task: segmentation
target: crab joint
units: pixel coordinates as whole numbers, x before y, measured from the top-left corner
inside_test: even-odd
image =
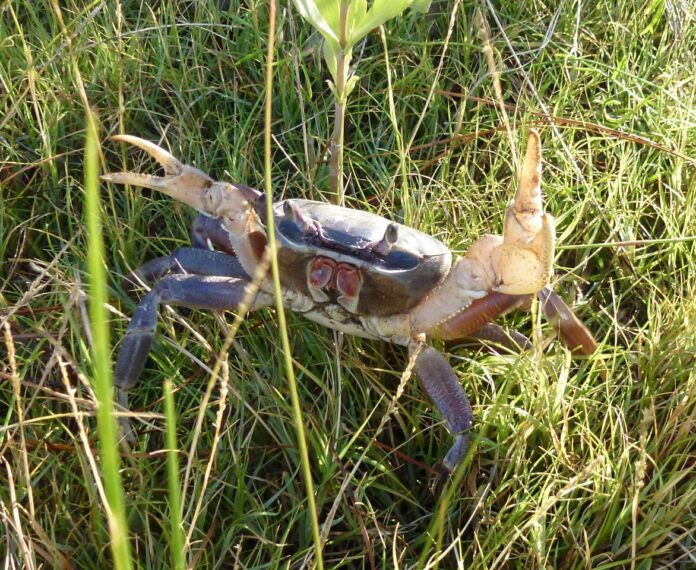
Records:
[[[283,205],[284,216],[289,219],[306,235],[317,235],[321,234],[321,227],[318,222],[302,214],[302,213],[296,204],[290,200],[286,200]]]

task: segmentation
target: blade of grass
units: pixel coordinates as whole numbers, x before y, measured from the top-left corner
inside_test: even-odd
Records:
[[[171,524],[171,551],[174,569],[181,570],[185,569],[184,535],[182,523],[178,454],[176,431],[176,419],[173,394],[172,381],[168,378],[164,383],[164,392],[166,427],[168,480]]]
[[[117,439],[117,427],[113,406],[113,391],[108,316],[106,310],[106,278],[98,180],[99,150],[96,120],[92,114],[87,111],[86,120],[87,129],[86,136],[85,159],[86,224],[88,237],[89,307],[93,342],[92,351],[94,386],[98,402],[97,425],[102,463],[102,473],[107,500],[106,508],[115,566],[118,570],[132,569],[125,512],[124,492],[120,475],[120,458]]]
[[[282,344],[285,367],[296,427],[302,474],[305,483],[310,522],[314,541],[316,569],[323,570],[322,547],[308,453],[297,386],[292,362],[292,358],[281,291],[273,217],[273,200],[271,162],[271,144],[273,84],[273,69],[276,5],[274,0],[269,3],[269,33],[265,85],[265,107],[264,154],[266,204],[268,224],[268,246],[271,251],[271,264],[278,318],[278,326]]]
[[[399,127],[394,96],[394,92],[391,79],[392,73],[389,60],[389,53],[384,26],[380,26],[379,31],[384,54],[385,75],[387,82],[387,95],[389,114],[389,118],[393,128],[399,159],[399,169],[401,177],[401,202],[403,209],[404,224],[412,223],[411,214],[411,201],[408,176],[407,159],[405,152],[403,137]]]

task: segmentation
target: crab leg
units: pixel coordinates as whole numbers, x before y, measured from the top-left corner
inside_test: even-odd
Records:
[[[236,310],[245,298],[248,279],[225,277],[175,274],[164,278],[143,298],[130,322],[117,358],[114,374],[114,383],[119,390],[128,391],[137,381],[143,369],[154,338],[157,321],[157,314],[160,304],[184,306],[192,308],[226,310]],[[264,307],[272,302],[272,296],[260,291],[251,302],[249,309],[254,310]]]
[[[509,295],[497,292],[493,292],[483,298],[477,299],[470,303],[468,307],[438,325],[430,334],[443,340],[452,340],[473,335],[487,324],[506,313],[527,303],[529,296],[523,295]]]
[[[531,296],[525,295],[508,295],[495,292],[483,298],[473,301],[467,308],[439,325],[433,330],[432,335],[443,340],[454,340],[465,337],[478,336],[479,331],[491,321],[513,309],[528,308]],[[543,310],[546,317],[555,329],[566,346],[578,354],[589,355],[594,353],[597,347],[597,343],[590,332],[558,294],[547,286],[537,293]],[[529,348],[526,344],[520,344],[520,348]]]
[[[224,253],[191,247],[183,247],[176,250],[170,255],[153,259],[141,265],[125,277],[123,283],[123,288],[130,291],[142,282],[146,284],[154,284],[167,273],[178,273],[249,279],[248,275],[244,270],[237,258]]]
[[[473,344],[492,343],[511,351],[522,351],[531,349],[532,345],[531,341],[523,334],[513,329],[507,329],[495,323],[488,323],[479,329],[462,337],[455,338],[454,341],[460,341],[469,342]]]
[[[196,248],[209,249],[211,244],[219,250],[224,252],[232,256],[236,256],[231,242],[229,234],[225,228],[223,220],[219,218],[213,218],[204,214],[200,214],[193,221],[190,228],[191,245]]]
[[[119,184],[128,184],[158,190],[208,216],[221,219],[220,226],[229,236],[227,241],[239,259],[247,274],[254,275],[256,267],[263,254],[266,244],[265,234],[253,206],[263,195],[259,192],[246,186],[214,181],[211,177],[196,168],[183,164],[167,151],[144,139],[128,135],[116,135],[113,139],[131,144],[143,150],[162,165],[166,174],[160,177],[147,174],[128,172],[109,173],[102,176],[102,180]]]
[[[595,352],[598,345],[592,334],[578,318],[566,303],[549,286],[538,293],[538,297],[545,315],[567,347],[577,354],[589,356]]]
[[[469,450],[469,431],[473,423],[473,413],[468,399],[454,371],[442,354],[429,346],[422,346],[414,365],[414,370],[424,390],[431,400],[444,416],[449,430],[455,436],[455,441],[443,459],[444,468],[450,473],[463,459]],[[420,343],[415,341],[410,344],[410,352],[415,351]]]

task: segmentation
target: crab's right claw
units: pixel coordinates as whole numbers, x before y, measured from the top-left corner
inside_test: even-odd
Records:
[[[502,245],[497,252],[497,291],[513,295],[533,294],[545,287],[548,283],[552,268],[554,252],[555,232],[553,218],[543,210],[540,182],[541,174],[541,145],[539,135],[536,130],[530,130],[525,159],[516,196],[507,211]]]
[[[108,173],[100,178],[104,181],[119,184],[125,184],[152,189],[162,192],[205,213],[212,214],[206,211],[207,205],[204,196],[209,188],[215,184],[214,180],[200,170],[182,163],[167,151],[149,141],[130,135],[116,135],[111,139],[131,144],[144,151],[157,161],[164,169],[166,175],[160,176],[131,172]]]

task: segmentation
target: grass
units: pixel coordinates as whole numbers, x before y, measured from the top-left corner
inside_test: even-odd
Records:
[[[399,348],[337,335],[290,313],[288,324],[320,525],[326,525],[325,567],[692,568],[696,563],[696,154],[696,15],[686,2],[631,2],[564,4],[501,2],[483,9],[505,106],[499,104],[472,2],[436,2],[428,17],[406,16],[388,23],[384,41],[374,32],[354,52],[359,79],[346,113],[346,203],[401,220],[440,238],[459,254],[482,233],[498,231],[516,179],[512,145],[519,154],[527,127],[542,128],[545,201],[558,226],[556,286],[602,343],[597,357],[574,361],[535,313],[508,315],[504,324],[534,336],[535,349],[519,355],[444,346],[474,406],[479,446],[456,491],[438,500],[428,487],[451,438],[415,383],[409,382],[386,421],[407,357]],[[164,143],[177,157],[218,177],[261,187],[264,176],[264,109],[268,11],[264,2],[145,3],[19,2],[0,3],[0,351],[0,558],[12,568],[104,568],[113,566],[102,480],[93,378],[84,171],[86,120],[79,84],[100,122],[102,170],[153,169],[151,162],[106,139],[121,131]],[[173,381],[185,562],[196,568],[299,568],[310,563],[314,547],[275,310],[247,315],[223,361],[217,359],[235,317],[177,309],[162,310],[159,341],[131,400],[138,443],[121,454],[121,471],[134,567],[172,567],[172,512],[163,384]],[[272,112],[274,196],[322,198],[330,187],[326,148],[331,135],[333,104],[322,65],[320,40],[283,5],[278,11]],[[101,185],[101,208],[111,339],[119,341],[136,304],[119,286],[123,275],[138,264],[185,244],[192,213],[153,193]]]

